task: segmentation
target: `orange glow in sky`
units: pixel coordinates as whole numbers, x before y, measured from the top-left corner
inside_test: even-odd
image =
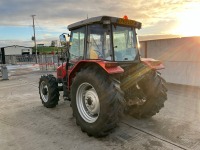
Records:
[[[185,5],[182,10],[183,11],[178,12],[176,17],[178,21],[178,23],[176,27],[171,30],[172,34],[174,34],[184,36],[200,36],[200,3],[191,3],[186,5]]]
[[[70,33],[67,28],[68,25],[87,18],[105,15],[107,16],[122,17],[125,15],[130,19],[136,20],[142,23],[142,30],[137,31],[140,38],[140,40],[148,40],[170,38],[179,37],[200,36],[200,0],[153,0],[149,1],[145,0],[139,0],[135,1],[131,0],[117,0],[113,1],[109,0],[105,0],[101,3],[98,3],[94,0],[93,1],[79,0],[57,1],[53,3],[44,0],[39,3],[35,3],[35,0],[30,0],[26,3],[23,2],[26,0],[0,0],[0,47],[13,45],[34,46],[33,42],[31,38],[33,34],[32,23],[32,17],[29,15],[36,15],[35,20],[36,34],[38,43],[42,43],[46,45],[50,44],[52,40],[59,40],[58,37],[61,33]],[[83,8],[83,2],[86,7]],[[66,6],[68,7],[68,11],[66,11]],[[53,11],[48,8],[53,8]]]

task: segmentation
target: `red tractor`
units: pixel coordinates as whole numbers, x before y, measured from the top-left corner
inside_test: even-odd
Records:
[[[141,58],[139,51],[136,29],[141,29],[141,23],[127,18],[120,18],[105,16],[101,16],[88,19],[69,25],[68,28],[71,33],[69,42],[66,42],[66,35],[64,34],[60,35],[61,44],[65,45],[65,54],[62,58],[63,64],[57,68],[57,78],[50,74],[41,76],[39,83],[39,92],[41,100],[44,106],[48,108],[54,107],[58,104],[59,98],[59,91],[63,91],[65,99],[71,101],[71,105],[76,122],[80,127],[82,131],[87,133],[89,136],[100,137],[108,135],[116,126],[119,121],[121,114],[124,112],[136,118],[147,118],[156,114],[164,105],[167,95],[166,81],[162,78],[160,73],[157,70],[165,68],[159,60],[145,58]]]

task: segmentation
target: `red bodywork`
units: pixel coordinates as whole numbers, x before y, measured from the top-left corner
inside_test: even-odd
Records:
[[[124,69],[119,66],[116,62],[112,62],[100,60],[80,60],[82,61],[78,61],[74,66],[68,68],[68,87],[70,87],[72,79],[75,77],[77,71],[85,65],[87,64],[91,64],[96,65],[102,68],[109,74],[114,74],[123,73],[124,71]],[[156,60],[151,58],[141,58],[141,61],[151,69],[157,70],[164,69],[164,66],[161,61]],[[57,69],[57,78],[62,79],[66,77],[66,63],[62,63],[64,64],[60,66]]]
[[[165,68],[161,61],[150,58],[141,58],[141,61],[146,65],[150,67],[150,69],[156,70],[160,70]]]
[[[68,86],[72,85],[71,84],[72,77],[73,78],[74,78],[77,71],[85,65],[89,63],[89,64],[93,64],[99,66],[105,70],[108,74],[112,74],[123,73],[124,71],[124,69],[123,69],[119,66],[118,65],[116,62],[111,62],[99,60],[80,60],[82,61],[78,61],[73,67],[69,67],[68,72]],[[62,78],[66,77],[66,63],[64,63],[64,64],[58,67],[57,70],[57,78],[64,79]]]

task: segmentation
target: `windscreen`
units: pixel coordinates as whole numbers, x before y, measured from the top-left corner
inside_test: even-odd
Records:
[[[135,29],[131,27],[127,27],[114,25],[112,26],[113,30],[113,45],[114,49],[115,61],[134,61],[137,55],[137,45]]]

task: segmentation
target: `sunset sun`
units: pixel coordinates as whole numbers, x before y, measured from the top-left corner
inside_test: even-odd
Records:
[[[190,4],[186,5],[187,6],[183,8],[182,11],[178,12],[177,15],[178,24],[177,25],[172,31],[173,34],[184,36],[200,36],[200,21],[199,17],[200,13],[200,4],[194,3]]]

